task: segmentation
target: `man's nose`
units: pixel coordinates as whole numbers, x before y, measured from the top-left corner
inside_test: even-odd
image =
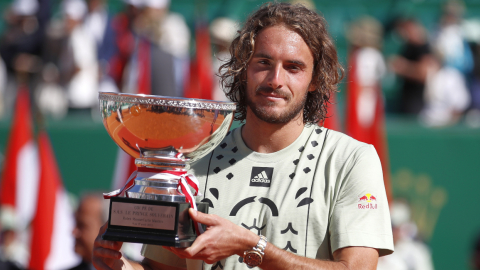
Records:
[[[275,65],[270,71],[267,80],[268,78],[268,84],[271,88],[275,89],[279,89],[283,87],[285,82],[285,77],[284,79],[285,73],[285,72],[281,64],[277,64],[279,65]]]

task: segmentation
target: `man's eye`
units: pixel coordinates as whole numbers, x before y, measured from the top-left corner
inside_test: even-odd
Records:
[[[286,68],[292,71],[299,71],[302,69],[299,67],[294,65],[293,66],[289,66]]]

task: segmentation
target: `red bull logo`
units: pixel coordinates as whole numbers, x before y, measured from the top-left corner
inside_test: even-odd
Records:
[[[377,201],[376,197],[369,193],[367,193],[359,198],[359,199],[358,209],[377,209],[377,205],[376,201]],[[375,201],[375,203],[372,202]]]

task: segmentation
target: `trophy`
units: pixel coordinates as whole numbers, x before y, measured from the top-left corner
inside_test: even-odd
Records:
[[[202,225],[192,221],[188,213],[190,206],[206,214],[208,207],[208,203],[195,203],[194,195],[199,195],[197,179],[187,172],[189,164],[201,158],[215,148],[227,134],[232,124],[236,103],[196,99],[177,98],[149,95],[110,93],[104,92],[99,94],[100,107],[103,123],[110,136],[121,149],[134,158],[137,169],[129,178],[124,188],[105,194],[105,198],[110,200],[108,227],[102,238],[108,240],[152,244],[166,246],[189,247],[203,229]]]

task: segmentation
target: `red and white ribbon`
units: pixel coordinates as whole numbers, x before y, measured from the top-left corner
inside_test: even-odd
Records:
[[[133,172],[128,179],[124,187],[108,193],[103,194],[105,199],[109,199],[113,197],[123,196],[128,197],[128,191],[135,185],[135,181],[134,181],[137,176],[141,178],[157,179],[170,180],[178,180],[177,191],[181,194],[185,196],[186,200],[190,205],[193,209],[197,210],[197,208],[194,196],[201,195],[199,191],[199,185],[198,181],[194,175],[190,174],[185,170],[166,170],[150,169],[142,167]],[[204,231],[200,223],[195,222],[195,229],[198,235],[204,232]],[[193,188],[194,192],[192,192],[189,186]]]

